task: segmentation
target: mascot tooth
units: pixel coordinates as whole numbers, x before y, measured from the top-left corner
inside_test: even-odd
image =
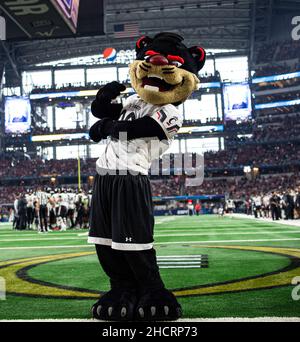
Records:
[[[167,150],[182,124],[181,114],[176,107],[187,99],[197,87],[199,82],[197,75],[205,62],[205,52],[203,48],[196,46],[188,48],[183,44],[183,38],[175,33],[162,32],[152,38],[145,36],[141,37],[136,44],[137,59],[130,65],[130,78],[137,95],[129,96],[123,106],[113,101],[126,87],[118,82],[111,82],[99,90],[92,104],[92,114],[99,119],[90,129],[90,138],[96,142],[107,138],[105,150],[96,163],[97,174],[95,178],[93,191],[88,242],[95,244],[98,258],[104,271],[110,279],[111,289],[97,301],[92,308],[93,317],[102,320],[138,320],[142,321],[161,320],[177,320],[182,314],[181,307],[172,292],[166,289],[159,273],[153,242],[154,217],[150,183],[148,173],[153,157],[151,149],[155,141],[158,145],[158,150],[160,154]],[[121,138],[121,134],[126,134],[126,139]]]

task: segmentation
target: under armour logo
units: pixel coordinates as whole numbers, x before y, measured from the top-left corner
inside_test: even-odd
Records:
[[[126,242],[132,242],[132,238],[130,237],[126,237]]]

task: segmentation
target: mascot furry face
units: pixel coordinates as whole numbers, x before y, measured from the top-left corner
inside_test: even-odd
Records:
[[[140,38],[136,44],[137,59],[130,66],[130,77],[132,85],[135,90],[144,101],[155,105],[172,104],[179,104],[186,100],[197,87],[199,80],[197,76],[198,71],[202,68],[205,62],[205,52],[203,48],[195,46],[188,48],[182,43],[183,38],[177,34],[171,33],[159,33],[152,39],[146,36]]]

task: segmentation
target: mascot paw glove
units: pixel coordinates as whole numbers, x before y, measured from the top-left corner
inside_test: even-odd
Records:
[[[105,118],[103,119],[98,121],[90,128],[89,133],[90,138],[95,142],[99,142],[103,139],[106,139],[112,133],[114,125],[114,121],[109,118]]]
[[[119,96],[121,92],[126,90],[126,86],[115,81],[112,82],[107,84],[99,90],[96,96],[96,101],[100,102],[104,101],[105,102],[109,102]]]

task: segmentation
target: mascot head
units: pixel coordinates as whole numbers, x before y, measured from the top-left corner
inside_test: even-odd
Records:
[[[132,86],[140,97],[146,102],[157,105],[168,104],[179,104],[185,101],[192,93],[196,89],[199,82],[197,75],[204,65],[206,53],[202,47],[195,46],[188,48],[182,43],[183,39],[182,37],[174,33],[163,32],[156,35],[152,38],[144,36],[137,41],[136,46],[137,59],[130,65],[130,77]]]

